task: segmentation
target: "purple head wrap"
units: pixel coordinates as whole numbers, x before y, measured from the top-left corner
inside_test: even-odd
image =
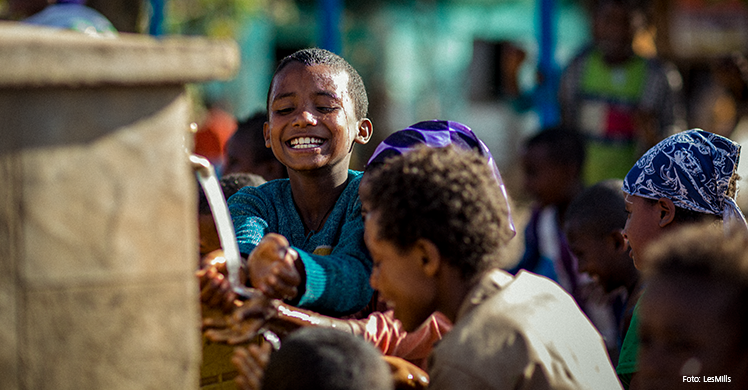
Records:
[[[678,207],[696,212],[716,215],[722,217],[726,227],[730,228],[737,227],[748,232],[744,216],[732,197],[726,195],[732,177],[738,165],[740,149],[740,145],[730,139],[699,129],[694,129],[675,134],[665,139],[647,151],[637,162],[627,175],[622,188],[625,193],[651,199],[668,198]]]
[[[417,123],[392,134],[379,144],[368,162],[366,167],[384,163],[387,158],[400,155],[420,145],[437,148],[452,145],[464,150],[474,150],[486,159],[493,172],[494,176],[499,186],[507,206],[509,228],[513,237],[516,233],[512,217],[506,189],[497,166],[488,148],[473,132],[468,126],[452,121],[432,120]]]

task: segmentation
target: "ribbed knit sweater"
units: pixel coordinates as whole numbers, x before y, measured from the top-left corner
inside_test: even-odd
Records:
[[[294,204],[289,179],[274,180],[257,187],[245,187],[230,198],[228,202],[241,254],[249,254],[260,241],[265,234],[273,232],[283,235],[298,253],[304,265],[306,276],[305,286],[300,286],[303,293],[297,306],[333,316],[340,316],[357,312],[369,304],[373,291],[369,283],[372,267],[372,261],[363,241],[364,224],[361,215],[361,202],[357,194],[362,172],[348,170],[348,185],[341,194],[320,231],[306,234],[301,218]]]

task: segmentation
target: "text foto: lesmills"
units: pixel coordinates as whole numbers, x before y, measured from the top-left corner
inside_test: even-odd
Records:
[[[731,378],[725,374],[721,376],[701,376],[703,377],[695,376],[683,376],[683,382],[716,382],[714,383],[721,382],[731,382]]]

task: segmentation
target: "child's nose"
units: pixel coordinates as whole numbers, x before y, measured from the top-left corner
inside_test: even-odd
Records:
[[[294,126],[304,127],[307,126],[314,126],[318,123],[315,117],[310,111],[306,110],[302,110],[296,117],[294,122]]]

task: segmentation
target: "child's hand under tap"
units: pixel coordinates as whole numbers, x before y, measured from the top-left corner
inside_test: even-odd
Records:
[[[267,366],[272,348],[270,343],[263,343],[259,344],[252,344],[246,347],[238,347],[235,351],[231,361],[239,371],[239,375],[235,378],[235,382],[237,389],[244,390],[260,390],[262,387],[262,380],[264,375],[264,371]]]
[[[232,311],[236,306],[237,294],[233,291],[227,278],[220,271],[215,265],[208,265],[195,273],[199,280],[201,303],[208,308],[218,309],[227,313]]]
[[[269,232],[260,242],[251,253],[248,260],[248,276],[252,286],[264,293],[267,297],[285,300],[291,300],[297,297],[298,292],[297,288],[301,282],[301,277],[295,262],[300,261],[298,252],[291,248],[288,241],[284,236]]]

